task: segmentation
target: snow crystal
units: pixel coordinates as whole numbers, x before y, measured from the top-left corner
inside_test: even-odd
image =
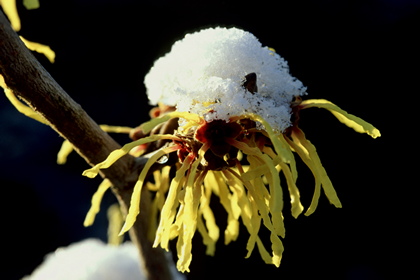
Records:
[[[185,111],[201,115],[208,121],[219,119],[228,121],[230,117],[252,113],[260,115],[277,131],[282,131],[290,126],[290,103],[293,97],[306,94],[306,89],[301,82],[290,75],[288,66],[286,61],[271,49],[263,46],[253,34],[236,28],[218,28],[203,29],[198,32],[186,35],[182,40],[175,42],[170,52],[157,60],[145,78],[145,83],[150,104],[155,105],[160,102],[167,105],[176,106],[178,111]],[[256,72],[257,78],[258,93],[251,93],[242,86],[245,75]]]

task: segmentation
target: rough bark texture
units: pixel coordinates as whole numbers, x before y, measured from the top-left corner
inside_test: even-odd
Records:
[[[74,145],[75,149],[89,164],[93,165],[104,160],[110,152],[120,147],[107,133],[103,132],[100,128],[87,114],[57,83],[35,58],[12,29],[4,15],[0,10],[0,74],[4,76],[6,84],[13,92],[47,120],[52,128]],[[150,195],[146,193],[142,196],[141,213],[130,232],[131,239],[138,247],[144,261],[143,267],[149,279],[171,279],[163,250],[152,248],[151,243],[147,238],[148,216],[148,211],[150,203]],[[120,203],[122,211],[126,213],[129,207],[132,190],[138,175],[144,165],[144,160],[137,160],[130,156],[125,156],[109,168],[104,170],[101,175],[111,180],[113,184],[113,190]]]

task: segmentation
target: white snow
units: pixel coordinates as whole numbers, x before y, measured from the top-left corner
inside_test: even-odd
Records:
[[[67,247],[58,248],[56,251],[47,255],[43,263],[29,276],[24,277],[22,280],[44,280],[48,279],[61,280],[146,280],[143,272],[141,271],[139,263],[139,254],[136,247],[130,242],[126,242],[120,246],[108,245],[97,239],[88,239],[72,244]],[[183,280],[186,278],[177,271],[172,261],[167,257],[175,280]]]
[[[157,60],[145,78],[145,83],[150,104],[155,105],[160,102],[167,105],[176,106],[178,111],[185,111],[198,114],[208,121],[219,119],[228,121],[230,117],[253,113],[260,115],[277,131],[282,131],[290,126],[290,103],[293,97],[306,94],[306,89],[300,81],[290,75],[288,66],[286,61],[276,53],[267,47],[263,47],[257,38],[251,33],[235,28],[222,28],[218,27],[203,30],[187,35],[173,45],[171,51]],[[258,93],[251,93],[244,89],[242,85],[245,75],[253,72],[257,74]]]

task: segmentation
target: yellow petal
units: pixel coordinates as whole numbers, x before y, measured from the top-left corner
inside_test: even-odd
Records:
[[[318,201],[320,194],[320,187],[321,185],[325,193],[331,204],[332,204],[338,208],[342,207],[341,203],[333,186],[331,181],[328,176],[324,167],[323,167],[314,145],[308,140],[306,138],[303,132],[298,128],[294,128],[292,134],[292,138],[295,145],[294,147],[296,151],[311,170],[315,178],[316,184],[314,195],[310,206],[305,214],[307,216],[313,213],[317,207]]]
[[[246,248],[248,252],[247,257],[249,257],[255,245],[255,243],[258,238],[258,232],[261,218],[258,214],[258,212],[255,208],[251,206],[251,203],[247,196],[243,185],[228,170],[224,170],[220,172],[222,172],[228,183],[232,191],[232,196],[237,203],[241,211],[240,214],[242,221],[244,225],[247,229],[250,235]]]
[[[160,244],[163,249],[169,250],[168,243],[170,239],[170,235],[171,231],[170,229],[176,214],[176,209],[178,205],[178,195],[181,187],[181,183],[185,176],[186,172],[190,166],[193,157],[188,156],[184,161],[181,167],[177,171],[174,178],[173,178],[169,187],[169,191],[163,207],[161,212],[161,216],[154,243],[152,247],[156,247]]]
[[[169,188],[169,179],[170,174],[171,166],[164,166],[161,170],[157,170],[154,172],[154,176],[156,187],[155,191],[160,195],[159,201],[158,204],[160,210],[163,206],[165,201],[165,195]]]
[[[141,191],[148,172],[151,166],[159,159],[163,156],[175,150],[171,147],[163,149],[159,150],[153,155],[149,159],[144,166],[134,187],[131,197],[130,205],[126,219],[122,229],[121,230],[120,235],[126,232],[133,226],[140,211]]]
[[[281,236],[285,236],[285,230],[282,213],[283,205],[283,193],[280,185],[280,181],[278,173],[270,158],[265,154],[258,155],[258,159],[264,163],[267,168],[265,174],[265,175],[268,180],[269,190],[270,190],[269,195],[263,196],[265,188],[263,185],[261,180],[256,180],[251,183],[247,188],[252,188],[251,185],[254,187],[254,191],[249,191],[254,198],[258,206],[260,213],[263,218],[265,225],[268,222],[264,219],[266,214],[268,219],[268,212],[266,213],[265,207],[263,203],[267,197],[269,201],[268,205],[270,209],[266,209],[271,213],[271,217],[273,229],[275,233]],[[248,160],[259,165],[262,164],[251,160],[251,157],[248,157]],[[252,170],[252,166],[250,166],[250,170]]]
[[[44,124],[48,125],[48,123],[41,115],[37,113],[29,107],[25,105],[21,102],[19,100],[13,93],[11,90],[6,89],[5,92],[6,96],[12,104],[18,111],[26,116]]]
[[[119,235],[119,230],[120,230],[124,220],[123,219],[123,215],[122,215],[120,207],[118,203],[115,203],[108,208],[107,213],[107,217],[109,222],[108,227],[108,244],[116,246],[120,245],[123,241],[124,237]]]
[[[20,37],[20,38],[24,43],[29,50],[38,52],[45,55],[51,63],[54,63],[55,59],[55,53],[49,46],[27,40],[21,36]]]
[[[236,178],[241,181],[248,191],[249,199],[251,205],[254,205],[254,209],[258,209],[259,214],[261,217],[266,228],[271,231],[272,236],[271,236],[273,255],[270,262],[278,266],[280,262],[282,250],[283,247],[281,241],[277,235],[278,235],[279,228],[275,227],[270,219],[269,210],[263,199],[260,192],[254,189],[254,187],[248,182],[242,181],[240,175],[231,169],[228,169],[229,172],[225,172],[232,174]],[[252,227],[252,223],[250,226]],[[274,213],[271,214],[274,215]],[[284,224],[283,227],[284,230]]]
[[[247,229],[250,235],[246,246],[247,254],[244,258],[249,258],[255,246],[255,244],[257,244],[260,239],[258,235],[259,229],[260,231],[261,221],[262,219],[259,213],[257,205],[254,201],[250,200],[250,204],[252,213],[250,221],[250,223],[247,227]],[[269,256],[268,252],[267,253]]]
[[[199,215],[197,228],[202,236],[203,238],[203,242],[207,247],[206,254],[210,255],[214,255],[216,247],[216,243],[219,237],[219,233],[220,231],[215,221],[215,218],[213,212],[210,207],[210,200],[212,192],[211,188],[208,184],[204,184],[204,191],[201,197],[199,211]],[[205,224],[202,218],[201,217],[205,218]]]
[[[183,273],[186,272],[190,272],[189,268],[189,264],[190,264],[192,260],[192,256],[191,251],[192,248],[190,240],[186,238],[186,236],[184,232],[186,230],[185,226],[180,228],[179,237],[177,243],[177,252],[178,260],[176,266],[178,270],[179,271]]]
[[[161,123],[165,122],[173,118],[183,118],[189,121],[191,126],[195,126],[203,122],[203,119],[197,115],[186,112],[182,112],[174,111],[163,115],[157,118],[154,118],[147,122],[142,124],[140,127],[144,134],[145,134],[149,133],[152,129]]]
[[[23,4],[25,7],[25,8],[29,10],[34,9],[38,9],[40,7],[39,0],[23,0]]]
[[[264,246],[260,238],[258,236],[257,241],[256,239],[258,249],[261,256],[261,257],[266,264],[273,264],[273,260],[272,258]]]
[[[82,176],[86,176],[90,178],[95,178],[98,174],[100,169],[106,169],[114,163],[119,159],[130,152],[131,149],[137,146],[148,143],[153,142],[160,139],[168,139],[173,140],[178,138],[172,135],[166,134],[164,135],[154,135],[137,140],[124,145],[122,148],[115,150],[108,155],[107,159],[102,162],[97,164],[93,167],[84,171]]]
[[[73,150],[74,149],[72,144],[68,140],[64,140],[60,149],[57,155],[57,164],[59,164],[61,165],[66,163],[68,156]]]
[[[70,153],[74,150],[73,146],[68,140],[64,140],[60,149],[57,155],[57,164],[61,164],[59,165],[65,164]],[[101,129],[105,131],[105,132],[114,133],[126,133],[128,134],[132,128],[128,127],[114,126],[104,125],[100,125]]]
[[[201,184],[204,177],[196,182],[197,168],[209,147],[205,143],[198,152],[199,157],[195,160],[191,166],[185,188],[184,207],[184,213],[182,219],[181,231],[180,231],[178,239],[179,246],[177,245],[178,258],[177,267],[181,272],[188,271],[192,258],[191,252],[192,248],[192,239],[196,230],[197,225],[198,207],[202,191]]]
[[[299,141],[300,140],[294,140],[289,143],[291,146],[295,151],[301,158],[305,164],[309,167],[315,178],[315,188],[314,193],[311,204],[305,214],[307,216],[313,213],[317,207],[321,191],[321,177],[318,172],[317,168],[316,168],[314,163],[311,159],[309,155],[309,153],[306,149]]]
[[[91,206],[88,212],[84,221],[84,226],[86,227],[91,226],[94,222],[96,214],[100,211],[100,204],[104,194],[112,185],[110,181],[108,179],[104,179],[99,186],[97,190],[92,197],[91,202]]]
[[[280,239],[276,234],[272,233],[271,232],[270,239],[270,240],[272,244],[272,247],[271,245],[273,255],[272,258],[272,264],[279,268],[282,257],[282,254],[284,250],[283,244],[282,243]]]
[[[147,189],[152,190],[156,192],[151,206],[150,213],[150,217],[148,233],[148,239],[153,242],[156,236],[156,230],[158,227],[157,222],[158,224],[158,219],[165,202],[165,196],[168,190],[169,186],[169,174],[172,166],[165,166],[160,170],[155,170],[153,173],[155,184],[153,184],[149,181],[146,182]],[[150,187],[151,184],[154,187]]]
[[[230,139],[229,139],[228,143],[239,149],[248,155],[257,157],[260,161],[260,163],[256,165],[258,166],[262,164],[266,166],[265,173],[266,177],[271,179],[269,180],[270,194],[270,211],[272,215],[272,219],[274,230],[278,235],[284,236],[285,232],[283,220],[281,213],[283,206],[283,196],[279,177],[278,172],[273,163],[272,159],[267,155],[262,153],[258,148],[254,147],[250,147],[245,143]],[[262,197],[260,192],[254,191],[256,186],[248,181],[244,181],[244,184],[255,199],[258,205],[260,211],[262,211],[261,215],[264,217],[263,213],[265,213],[263,207],[264,200]],[[248,172],[252,170],[251,167]],[[267,215],[268,218],[268,212]]]
[[[291,201],[291,209],[292,215],[295,219],[296,218],[301,214],[304,208],[303,207],[300,200],[300,194],[299,190],[296,185],[296,178],[293,178],[293,175],[290,170],[288,166],[283,162],[279,161],[278,165],[279,164],[285,176],[287,181],[288,189]],[[275,158],[275,154],[272,150],[272,149],[268,147],[264,147],[263,152],[269,155],[270,157]]]
[[[237,238],[239,233],[239,223],[238,219],[240,215],[240,209],[237,203],[237,197],[233,195],[229,192],[228,188],[224,180],[219,171],[209,171],[206,177],[204,182],[205,186],[209,186],[213,188],[213,193],[219,196],[220,202],[226,211],[228,216],[227,217],[227,225],[224,233],[225,235],[224,241],[226,245]]]
[[[283,206],[283,191],[280,185],[280,178],[276,168],[272,163],[270,158],[265,154],[261,157],[268,167],[270,173],[265,174],[269,180],[269,185],[271,198],[270,201],[270,209],[272,220],[273,225],[276,234],[284,237],[285,233],[285,229],[284,225],[282,212]]]
[[[297,188],[295,180],[291,177],[293,177],[288,167],[285,163],[281,162],[280,164],[283,172],[286,178],[287,182],[288,189],[290,197],[291,207],[291,212],[293,217],[296,218],[301,214],[304,208],[303,207],[300,200],[300,193],[298,188]]]
[[[242,179],[245,181],[250,181],[260,177],[263,176],[267,169],[267,167],[266,165],[261,163],[261,164],[253,168],[248,169],[245,173],[241,174]]]
[[[280,134],[274,131],[266,120],[262,118],[262,117],[255,114],[251,114],[250,113],[249,118],[253,120],[261,123],[265,128],[265,130],[273,145],[278,156],[280,156],[283,161],[291,165],[292,172],[295,173],[296,171],[296,165],[295,160],[293,154],[283,138],[282,139],[281,134]],[[294,174],[295,177],[297,177],[297,174]]]
[[[21,28],[21,23],[17,10],[16,4],[16,0],[0,0],[0,6],[2,7],[3,11],[8,18],[14,31],[19,31]]]
[[[354,129],[357,132],[362,133],[366,133],[372,137],[372,138],[376,138],[381,136],[380,131],[374,127],[374,126],[358,117],[348,113],[340,108],[338,106],[327,100],[321,99],[313,99],[309,100],[306,100],[301,103],[302,108],[309,108],[314,107],[323,108],[329,110],[339,121],[343,123],[349,127]]]
[[[124,133],[129,134],[130,132],[133,128],[129,127],[117,126],[112,126],[103,124],[99,126],[101,127],[100,128],[106,132],[111,133]]]
[[[192,251],[192,239],[194,235],[197,225],[197,217],[199,197],[201,193],[201,188],[195,188],[192,186],[188,187],[187,185],[185,196],[184,213],[182,217],[182,222],[178,239],[177,249],[178,257],[177,268],[182,272],[189,271],[189,266],[191,262],[192,258],[191,249]]]
[[[215,221],[214,214],[209,206],[204,206],[199,212],[197,228],[199,231],[203,238],[203,244],[207,246],[206,254],[213,256],[215,252],[216,247],[216,243],[219,237],[219,229]],[[205,222],[201,219],[204,218]]]
[[[18,111],[26,116],[44,124],[48,125],[48,123],[43,117],[28,106],[22,103],[16,96],[7,86],[2,75],[0,75],[0,85],[4,90],[6,96],[11,103]]]

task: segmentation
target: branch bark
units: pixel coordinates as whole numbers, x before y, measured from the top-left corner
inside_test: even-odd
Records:
[[[53,129],[74,145],[76,151],[91,165],[101,162],[114,150],[121,147],[92,120],[79,104],[74,101],[50,75],[35,58],[12,29],[4,15],[0,10],[0,73],[4,78],[7,85],[13,92],[47,120]],[[153,248],[147,237],[148,219],[148,211],[151,202],[149,193],[145,190],[142,196],[141,207],[141,212],[130,232],[131,239],[137,246],[144,262],[142,266],[149,280],[162,280],[171,279],[167,262],[162,249]],[[131,194],[139,173],[144,165],[144,159],[137,160],[131,156],[125,156],[107,169],[103,170],[102,176],[107,178],[112,182],[114,193],[118,199],[123,213],[127,213],[130,203]]]

